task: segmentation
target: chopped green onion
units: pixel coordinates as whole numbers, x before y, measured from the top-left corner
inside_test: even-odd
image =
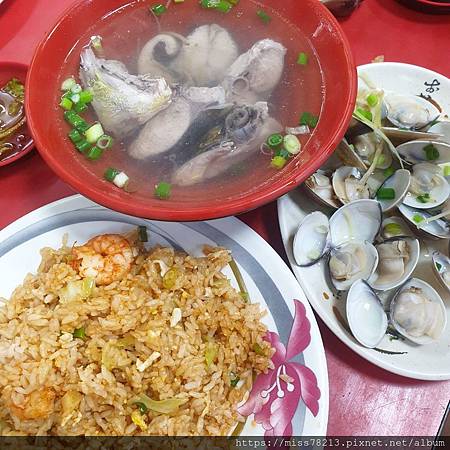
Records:
[[[313,115],[309,112],[305,112],[301,115],[300,119],[299,124],[308,126],[311,128],[315,128],[318,122],[318,117]]]
[[[233,373],[230,373],[230,383],[231,387],[235,388],[240,380],[239,376]]]
[[[287,160],[293,155],[290,152],[283,148],[282,148],[276,152],[275,156],[280,156],[284,158],[286,160]]]
[[[387,178],[391,176],[395,173],[395,169],[391,166],[387,168],[386,168],[383,173],[383,175]]]
[[[449,165],[445,165],[447,166],[444,166],[444,175],[445,177],[450,176],[450,167]]]
[[[120,172],[114,177],[113,182],[113,184],[120,188],[124,188],[127,184],[129,180],[129,178],[124,172]]]
[[[86,154],[87,158],[91,160],[99,160],[103,153],[103,149],[98,148],[97,146],[93,146]]]
[[[283,137],[281,134],[275,133],[277,134],[273,134],[268,137],[266,142],[268,146],[272,149],[277,149],[283,142]]]
[[[84,326],[74,330],[73,335],[74,338],[76,338],[84,340],[86,339],[86,334]]]
[[[77,113],[82,113],[86,111],[88,107],[87,106],[87,105],[80,102],[74,104],[73,110]]]
[[[78,94],[73,94],[72,96],[71,94],[70,100],[75,104],[79,103],[80,99],[80,95]]]
[[[107,168],[104,174],[104,178],[108,181],[113,182],[114,178],[120,173],[120,171],[114,168]]]
[[[256,14],[260,18],[263,23],[268,24],[271,22],[272,18],[266,12],[262,10],[258,10]]]
[[[372,122],[373,118],[371,111],[364,109],[359,107],[359,108],[356,109],[356,113],[364,118],[369,121]]]
[[[440,263],[436,262],[435,265],[438,271],[440,271],[442,269],[442,265]]]
[[[309,58],[307,53],[303,52],[300,52],[298,56],[297,63],[298,64],[304,66],[306,66],[308,63]]]
[[[85,132],[89,127],[89,126],[85,120],[80,117],[77,113],[71,110],[69,111],[65,111],[64,113],[64,117],[67,122],[75,128],[81,132]]]
[[[73,103],[69,98],[67,98],[63,97],[61,100],[60,105],[63,109],[67,110],[67,111],[72,109]]]
[[[261,356],[265,356],[263,355],[265,354],[263,349],[258,343],[254,343],[253,347],[252,348],[255,353]]]
[[[80,102],[84,104],[88,104],[88,103],[92,102],[93,98],[93,93],[89,90],[84,90],[79,93],[80,98]]]
[[[76,85],[77,84],[74,78],[75,77],[71,77],[67,79],[63,81],[63,82],[61,85],[61,90],[64,91],[70,91],[72,87]]]
[[[85,140],[83,136],[78,130],[74,129],[68,134],[70,140],[75,144]]]
[[[82,153],[84,153],[92,146],[84,139],[75,144],[75,146],[78,151]]]
[[[138,233],[139,241],[142,242],[148,242],[148,238],[147,227],[143,226],[138,226]]]
[[[97,146],[98,147],[102,149],[108,149],[112,147],[113,143],[113,139],[111,136],[104,134],[106,135],[103,135],[98,139],[96,144]]]
[[[144,403],[140,402],[136,402],[135,404],[138,408],[141,414],[146,414],[148,412],[148,408]]]
[[[90,44],[91,46],[97,54],[101,53],[103,50],[102,41],[102,37],[97,35],[96,36],[92,36],[90,40]]]
[[[229,1],[225,0],[200,0],[200,4],[203,8],[210,9],[215,9],[219,11],[224,13],[228,13],[231,10],[233,6]]]
[[[290,154],[295,155],[299,153],[301,149],[301,144],[298,138],[294,135],[289,134],[284,137],[283,143],[284,147]]]
[[[416,213],[413,217],[413,221],[416,223],[419,223],[423,221],[424,219],[421,215],[417,214]]]
[[[153,6],[152,5],[151,9],[153,13],[157,16],[159,16],[165,13],[167,10],[166,6],[165,6],[162,4],[157,4]]]
[[[146,408],[152,411],[163,414],[170,414],[178,410],[178,408],[186,403],[189,400],[185,398],[171,398],[163,400],[157,401],[152,399],[143,393],[136,396],[129,400],[129,403],[134,404],[143,403],[146,407]]]
[[[386,156],[383,154],[379,154],[377,157],[375,162],[376,166],[377,167],[382,166],[386,161]]]
[[[440,154],[437,148],[432,144],[429,144],[422,148],[425,153],[426,157],[427,160],[432,161],[439,159],[440,155]]]
[[[276,169],[281,170],[285,165],[287,161],[286,160],[286,159],[281,156],[274,156],[271,161],[271,166],[275,168]]]
[[[162,199],[167,199],[170,197],[171,189],[171,184],[164,182],[159,182],[155,187],[154,194],[157,198]]]
[[[85,133],[86,139],[89,143],[94,144],[104,135],[104,132],[102,126],[99,122],[97,122],[88,129]]]
[[[82,88],[80,84],[76,83],[70,88],[70,92],[73,94],[79,94],[82,90]]]
[[[382,200],[391,200],[395,198],[395,190],[392,188],[380,188],[377,192],[377,199]]]
[[[212,363],[216,360],[219,350],[218,346],[215,342],[211,341],[206,344],[205,353],[205,362],[207,367],[210,367]]]
[[[372,93],[368,95],[366,99],[368,105],[373,108],[374,107],[378,104],[379,100],[377,95],[374,93]]]
[[[402,230],[401,226],[397,223],[391,222],[393,223],[389,223],[384,226],[383,231],[386,234],[397,236],[402,234]]]
[[[421,203],[429,203],[431,200],[430,195],[429,193],[425,193],[422,195],[420,195],[416,197],[417,201]]]

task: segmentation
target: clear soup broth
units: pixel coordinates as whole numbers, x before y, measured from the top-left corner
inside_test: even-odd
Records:
[[[145,44],[158,33],[171,32],[186,36],[199,26],[209,24],[217,24],[227,30],[237,45],[239,55],[247,51],[259,40],[268,38],[280,43],[287,49],[282,76],[280,81],[268,99],[269,115],[285,127],[295,127],[299,125],[299,118],[304,111],[320,117],[323,98],[323,81],[319,64],[313,48],[308,40],[297,27],[272,9],[252,0],[239,2],[230,12],[225,14],[220,12],[201,8],[197,1],[188,1],[178,4],[171,3],[167,11],[156,19],[149,9],[155,2],[138,1],[127,4],[105,16],[92,27],[86,30],[67,56],[59,82],[72,75],[78,78],[81,51],[90,41],[91,36],[102,36],[103,57],[123,62],[131,74],[136,74],[138,57]],[[172,183],[170,201],[181,202],[185,199],[201,198],[206,190],[209,198],[222,198],[246,193],[282,174],[270,165],[273,155],[259,148],[249,154],[248,158],[235,164],[217,176],[189,186],[180,186],[172,182],[173,173],[178,164],[168,153],[140,160],[133,159],[127,152],[142,126],[137,131],[123,139],[116,139],[112,149],[105,151],[98,161],[88,161],[82,153],[75,154],[77,159],[84,160],[83,164],[99,178],[103,178],[106,168],[113,167],[126,172],[130,179],[130,195],[145,198],[154,195],[155,185],[163,181]],[[61,115],[58,131],[61,137],[66,138],[70,128]],[[300,52],[308,54],[308,62],[305,66],[296,63]],[[89,122],[98,120],[91,107],[84,115]],[[257,14],[261,9],[271,17],[270,23],[265,23]],[[289,160],[288,164],[302,164],[302,153]],[[311,134],[298,136],[303,146],[311,138]],[[199,142],[190,142],[194,155]],[[175,120],[172,127],[178,127]]]

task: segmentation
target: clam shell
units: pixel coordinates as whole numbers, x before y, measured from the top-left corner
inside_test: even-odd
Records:
[[[450,144],[450,121],[442,121],[433,125],[428,129],[428,133],[434,133],[440,135],[436,140],[439,141],[449,144]]]
[[[397,147],[397,150],[401,157],[411,164],[415,164],[423,162],[431,162],[435,164],[442,164],[450,162],[450,144],[432,140],[416,140],[412,141],[406,142]],[[439,151],[439,157],[435,160],[431,161],[427,160],[424,148],[431,144]]]
[[[366,282],[362,280],[357,280],[351,287],[347,295],[346,308],[346,314],[348,323],[353,336],[363,345],[369,348],[373,348],[377,346],[383,338],[386,332],[388,324],[388,319],[379,298]]]
[[[368,282],[373,289],[384,291],[398,287],[410,278],[418,263],[420,255],[420,245],[418,240],[413,238],[394,238],[386,241],[382,244],[388,244],[395,241],[400,240],[406,241],[408,243],[409,251],[409,258],[404,265],[404,270],[402,274],[396,277],[392,276],[395,269],[394,262],[392,266],[388,263],[383,263],[379,252],[379,260],[377,268],[373,275],[369,278]],[[383,274],[380,273],[382,266],[388,273]],[[378,252],[378,250],[380,244],[376,247]]]
[[[417,229],[419,232],[432,239],[450,239],[450,226],[442,219],[434,221],[425,225],[418,227],[419,223],[414,220],[416,216],[425,219],[431,217],[432,214],[428,211],[424,210],[420,210],[412,208],[404,204],[400,204],[398,209],[403,216],[410,224],[414,225],[413,229]]]
[[[384,219],[382,223],[380,232],[381,236],[384,240],[390,239],[396,237],[413,237],[414,235],[411,230],[407,224],[402,218],[393,216],[388,218]],[[386,230],[386,226],[390,224],[396,224],[401,230],[397,233],[391,233]]]
[[[389,138],[397,142],[398,143],[402,143],[420,139],[423,140],[441,140],[443,134],[436,132],[430,132],[431,128],[427,132],[423,131],[417,131],[401,129],[393,127],[381,127],[381,131]]]
[[[431,209],[441,205],[449,198],[450,192],[450,186],[445,178],[441,175],[434,175],[435,180],[437,180],[437,184],[429,193],[432,201],[425,203],[420,202],[417,198],[417,196],[408,191],[407,195],[403,199],[403,204],[413,208],[420,209]]]
[[[353,242],[348,242],[332,249],[330,258],[328,264],[331,280],[335,288],[340,291],[345,291],[349,289],[355,281],[362,279],[363,280],[369,279],[376,269],[378,262],[378,254],[376,248],[371,244],[367,242],[359,242],[351,241]],[[357,256],[357,247],[360,249],[364,255],[362,263],[364,264],[360,271],[356,272],[350,277],[347,279],[339,280],[334,278],[331,266],[333,263],[333,259],[339,253],[347,251],[350,255]]]
[[[334,173],[332,179],[332,183],[333,189],[338,199],[344,204],[346,204],[353,200],[355,200],[348,197],[345,184],[345,180],[349,178],[349,177],[353,177],[357,179],[361,179],[363,175],[360,169],[354,167],[346,166],[342,166],[337,169]],[[371,194],[367,191],[365,195],[367,195],[366,199]]]
[[[393,188],[395,191],[395,199],[389,200],[377,199],[380,204],[383,212],[387,212],[391,210],[397,206],[403,200],[407,193],[410,185],[411,179],[411,174],[408,170],[404,169],[398,169],[392,176],[386,179],[380,188]]]
[[[329,221],[327,215],[317,211],[309,214],[302,220],[295,235],[293,243],[293,253],[296,263],[301,267],[308,267],[318,262],[327,251],[329,231]]]
[[[399,289],[391,301],[390,310],[390,320],[395,329],[410,341],[420,345],[430,344],[438,340],[445,328],[447,323],[447,317],[445,305],[442,299],[433,287],[424,281],[416,278],[411,278]],[[434,338],[427,335],[418,336],[412,335],[396,320],[397,314],[398,300],[400,295],[405,291],[414,287],[420,289],[426,298],[438,305],[436,310],[439,315],[436,319],[437,334]],[[412,322],[416,322],[420,316],[414,314],[411,318]]]
[[[335,151],[336,155],[345,166],[355,167],[361,170],[365,171],[367,170],[367,166],[361,158],[353,149],[348,143],[345,138],[338,146]]]
[[[305,181],[304,186],[306,191],[314,200],[323,205],[330,208],[337,209],[342,205],[336,197],[335,199],[334,191],[332,187],[331,182],[327,174],[320,171],[318,171],[312,175]],[[328,187],[322,187],[318,185],[317,180],[318,176],[328,177],[330,183],[329,188],[331,192],[328,192]],[[331,196],[328,195],[331,194]]]
[[[379,231],[382,221],[382,211],[379,202],[375,200],[365,199],[355,201],[343,206],[336,211],[330,219],[330,232],[331,240],[334,246],[354,240],[361,241],[373,242]]]
[[[433,269],[438,279],[444,288],[445,287],[450,293],[450,275],[447,282],[444,275],[446,272],[450,274],[450,258],[447,256],[437,251],[435,251],[432,256]]]

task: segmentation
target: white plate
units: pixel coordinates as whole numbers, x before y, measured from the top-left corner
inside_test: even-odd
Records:
[[[150,245],[160,244],[180,248],[191,254],[200,255],[203,244],[219,245],[230,249],[241,270],[252,301],[258,303],[269,312],[265,321],[270,331],[277,334],[285,347],[289,341],[298,351],[305,344],[303,352],[277,363],[274,356],[275,370],[285,365],[288,373],[300,367],[302,392],[299,380],[294,381],[294,392],[288,392],[281,382],[285,395],[279,409],[272,414],[272,422],[279,425],[288,408],[294,406],[289,429],[293,435],[326,435],[328,415],[328,378],[324,350],[319,330],[311,309],[300,287],[287,266],[270,246],[255,232],[234,217],[214,221],[190,223],[176,223],[149,221],[111,211],[77,195],[45,206],[32,212],[0,231],[0,297],[9,297],[14,288],[22,282],[25,275],[36,270],[40,260],[39,249],[48,246],[59,248],[63,234],[68,233],[70,242],[84,242],[94,235],[105,233],[125,232],[139,225],[146,225],[149,231]],[[295,311],[306,313],[300,333],[289,337]],[[243,431],[243,435],[263,435],[265,430],[250,417]],[[316,403],[311,399],[315,395],[305,395],[306,404],[300,397],[300,393],[305,394],[308,387],[313,390],[316,381],[321,396]],[[274,384],[276,379],[276,371],[269,371],[271,379],[253,395],[260,395],[260,391]],[[227,268],[226,273],[229,278],[234,280],[231,270]],[[307,402],[315,414],[306,406]],[[308,379],[312,384],[307,387]]]
[[[390,352],[408,352],[403,354],[388,354],[363,347],[353,338],[343,317],[345,317],[343,302],[333,296],[326,281],[323,263],[307,268],[301,268],[296,265],[292,253],[292,241],[299,223],[306,214],[318,210],[327,213],[331,213],[305,194],[301,187],[278,200],[278,210],[281,233],[285,248],[294,273],[313,307],[327,325],[347,346],[367,360],[391,372],[412,378],[426,380],[443,380],[450,379],[450,326],[448,326],[438,343],[424,346],[418,346],[402,341],[392,341],[386,336],[377,347]],[[377,87],[395,91],[401,94],[428,94],[441,105],[444,111],[450,112],[450,80],[432,71],[412,65],[397,63],[377,63],[359,67],[357,71],[367,74]],[[427,281],[436,288],[446,303],[447,313],[450,314],[450,295],[439,283],[432,269],[431,254],[435,249],[447,254],[447,241],[421,241],[421,257],[414,275]]]

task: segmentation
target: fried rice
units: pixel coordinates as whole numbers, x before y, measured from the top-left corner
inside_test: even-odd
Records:
[[[237,413],[237,406],[247,397],[254,375],[270,369],[273,350],[264,339],[266,328],[261,320],[264,314],[257,304],[252,304],[234,288],[221,270],[231,262],[230,252],[223,248],[205,247],[203,258],[176,252],[171,248],[157,247],[147,250],[133,239],[131,263],[111,282],[95,283],[101,271],[106,269],[106,264],[83,269],[84,259],[75,264],[74,248],[64,246],[57,250],[46,248],[41,251],[42,262],[36,274],[29,274],[8,300],[0,307],[0,435],[183,435],[227,435],[244,419]]]

